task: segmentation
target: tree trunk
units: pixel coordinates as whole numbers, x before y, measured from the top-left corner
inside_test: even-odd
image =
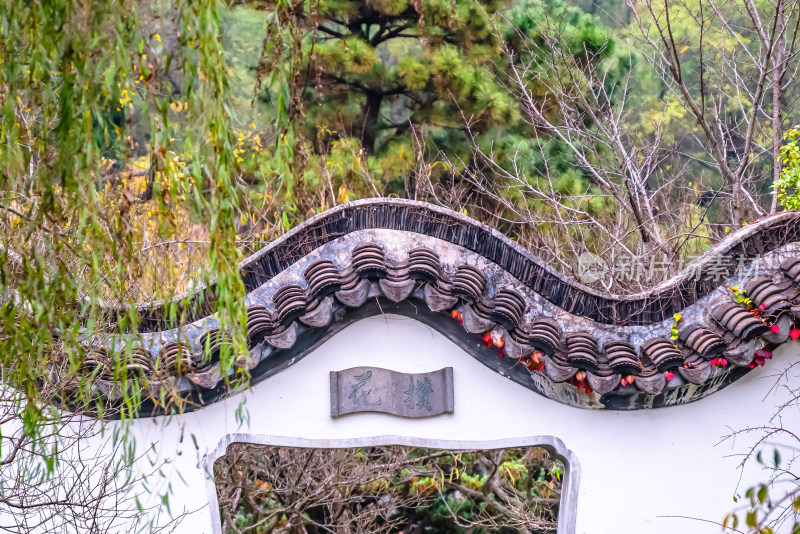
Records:
[[[383,93],[370,91],[366,95],[366,101],[362,109],[364,116],[361,138],[363,151],[368,155],[374,154],[375,140],[377,134],[380,109],[383,97]]]
[[[784,64],[785,44],[784,35],[785,31],[784,10],[784,0],[778,0],[776,7],[776,24],[777,38],[775,54],[773,63],[772,86],[772,137],[773,167],[773,188],[770,213],[775,213],[777,209],[777,190],[776,185],[781,176],[782,168],[780,151],[783,137],[783,115],[782,88],[785,70]]]

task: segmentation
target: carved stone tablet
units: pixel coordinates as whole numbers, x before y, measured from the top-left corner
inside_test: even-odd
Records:
[[[378,411],[408,417],[425,417],[454,412],[453,369],[449,367],[427,373],[402,373],[376,367],[357,367],[340,371],[331,371],[330,376],[331,402],[331,416],[337,416],[357,412]]]

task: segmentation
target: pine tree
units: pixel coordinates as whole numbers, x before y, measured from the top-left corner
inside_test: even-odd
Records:
[[[319,167],[326,164],[340,184],[364,168],[375,178],[381,194],[404,193],[404,181],[414,162],[413,130],[423,130],[429,147],[444,149],[452,161],[470,162],[470,135],[479,142],[487,137],[499,147],[516,145],[536,136],[519,120],[518,103],[499,83],[507,71],[507,58],[500,52],[504,43],[516,46],[518,29],[528,34],[542,31],[534,19],[545,16],[562,20],[576,55],[598,49],[609,39],[609,34],[596,18],[556,0],[525,0],[515,3],[499,0],[324,0],[318,3],[300,2],[290,5],[272,0],[265,5],[274,14],[261,63],[263,74],[271,73],[264,98],[285,110],[296,130],[285,138],[295,141],[293,160],[301,151],[307,151],[305,173],[310,182],[321,180]],[[293,70],[276,77],[274,70],[293,61]],[[536,160],[538,151],[531,147],[531,157]],[[288,43],[277,38],[291,36]]]

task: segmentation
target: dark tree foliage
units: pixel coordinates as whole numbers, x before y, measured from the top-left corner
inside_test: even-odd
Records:
[[[519,104],[504,86],[510,58],[501,53],[504,41],[521,55],[525,53],[524,38],[542,38],[543,27],[535,23],[545,18],[555,20],[568,39],[570,53],[586,61],[601,62],[615,53],[609,31],[595,18],[558,0],[487,1],[457,0],[330,0],[317,3],[297,2],[290,6],[278,1],[260,5],[273,13],[260,69],[266,92],[262,96],[288,112],[287,139],[295,140],[294,153],[303,152],[305,188],[322,187],[327,173],[336,186],[348,185],[359,194],[364,194],[345,179],[360,172],[369,173],[373,192],[415,196],[415,187],[409,175],[417,161],[442,149],[448,153],[450,163],[434,170],[435,175],[451,178],[462,166],[475,164],[471,156],[473,145],[492,143],[501,151],[523,150],[534,164],[541,158],[536,132],[520,119]],[[559,164],[557,148],[546,146],[545,154]],[[292,71],[276,76],[282,65],[293,64]],[[336,167],[345,159],[350,163],[346,168]],[[289,42],[279,40],[281,35],[291,35]],[[545,90],[539,96],[546,102]]]

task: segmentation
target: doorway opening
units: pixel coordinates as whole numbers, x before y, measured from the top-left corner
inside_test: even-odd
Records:
[[[410,445],[371,445],[328,448],[233,442],[213,464],[213,475],[222,533],[289,534],[358,533],[412,534],[556,533],[563,507],[562,494],[568,486],[564,482],[568,467],[563,457],[540,446],[522,445],[494,448],[459,448]]]

